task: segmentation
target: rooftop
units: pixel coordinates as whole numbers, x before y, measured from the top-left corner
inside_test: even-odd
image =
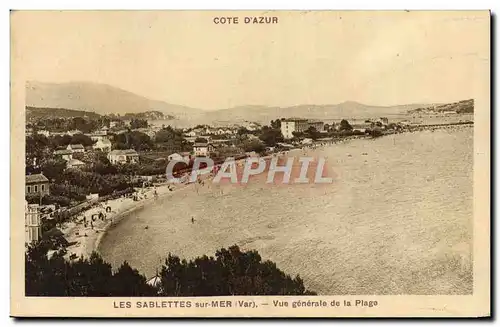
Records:
[[[304,118],[300,118],[292,117],[293,118],[289,118],[282,120],[285,122],[294,122],[298,121],[303,122],[309,121],[308,120]]]
[[[30,175],[26,175],[25,180],[26,184],[38,183],[49,182],[49,180],[42,174],[34,174]]]
[[[70,146],[69,144],[70,148],[75,149],[84,149],[84,146],[81,144],[70,144]]]
[[[98,144],[104,144],[109,145],[107,144],[111,145],[111,141],[108,139],[100,139],[95,143]]]

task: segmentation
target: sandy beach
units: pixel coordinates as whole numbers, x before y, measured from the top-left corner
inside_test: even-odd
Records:
[[[74,219],[69,222],[64,223],[61,229],[66,239],[71,245],[67,247],[67,254],[64,256],[68,259],[72,258],[89,257],[93,251],[98,251],[99,245],[108,230],[130,215],[134,211],[151,204],[155,201],[172,194],[195,183],[186,183],[170,184],[168,183],[157,186],[140,189],[137,193],[140,198],[136,201],[129,197],[123,197],[98,203],[91,208],[77,215]],[[199,180],[205,181],[211,178],[211,174],[199,175]],[[103,220],[97,218],[92,221],[92,216],[96,217],[100,213],[106,214]],[[106,207],[111,208],[111,211],[106,213]],[[85,227],[84,216],[87,223]],[[158,195],[155,197],[155,190]]]
[[[158,198],[175,191],[185,185],[182,184],[172,185],[167,184],[159,186],[146,188],[138,192],[140,200],[134,201],[133,198],[123,197],[99,203],[95,206],[79,214],[76,218],[69,222],[65,223],[61,229],[67,240],[71,245],[67,247],[68,252],[65,257],[89,257],[91,253],[97,249],[100,242],[108,229],[132,212],[154,201]],[[98,218],[90,224],[93,215],[101,213],[105,213],[106,217],[102,220]],[[106,213],[106,207],[110,207],[111,211]],[[83,217],[85,217],[87,223],[85,227]],[[153,196],[156,189],[158,197]]]

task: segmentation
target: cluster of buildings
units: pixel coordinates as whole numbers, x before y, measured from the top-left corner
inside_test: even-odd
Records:
[[[322,121],[299,118],[289,118],[281,120],[281,133],[285,139],[292,139],[295,133],[305,132],[312,127],[317,131],[321,133],[327,132],[333,130],[337,130],[341,127],[338,121],[327,124]],[[361,121],[352,120],[350,124],[353,129],[362,132],[369,128],[383,128],[389,126],[389,119],[386,117],[381,117],[374,119],[369,119]]]
[[[63,148],[56,149],[53,153],[53,157],[64,160],[67,168],[77,169],[82,168],[90,164],[96,153],[104,153],[112,165],[140,163],[139,155],[134,149],[112,150],[112,135],[128,131],[124,130],[120,131],[112,126],[113,134],[109,134],[109,128],[105,127],[91,133],[83,133],[78,130],[72,130],[62,133],[40,130],[36,132],[47,137],[58,135],[62,136],[67,135],[71,136],[82,134],[90,138],[95,143],[87,147],[82,144],[70,144]],[[26,200],[25,209],[25,242],[28,244],[41,238],[41,224],[43,217],[50,217],[55,211],[55,205],[42,205],[42,198],[50,194],[50,180],[41,173],[25,175],[25,196],[39,198],[36,204],[29,204]],[[195,156],[209,156],[215,151],[218,143],[224,142],[225,137],[217,138],[223,135],[230,137],[237,135],[237,128],[232,127],[216,128],[207,126],[202,128],[190,129],[185,129],[183,134],[187,140],[191,140],[193,146],[191,152],[178,152],[168,155],[168,160],[188,160]],[[159,127],[133,129],[154,138]],[[248,130],[257,128],[250,124]],[[31,135],[32,131],[27,131],[27,136]]]
[[[59,149],[53,152],[55,157],[65,160],[67,164],[67,168],[81,168],[87,165],[85,161],[86,154],[98,151],[102,153],[105,153],[108,159],[112,164],[131,163],[139,163],[139,155],[134,149],[122,150],[112,150],[112,143],[109,137],[108,128],[105,127],[93,133],[84,134],[92,139],[95,143],[91,146],[86,147],[81,144],[70,144],[64,149]],[[79,131],[68,131],[69,135],[74,135],[80,133]]]

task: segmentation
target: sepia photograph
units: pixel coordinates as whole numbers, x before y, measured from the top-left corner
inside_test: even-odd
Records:
[[[11,11],[12,224],[11,229],[13,295],[29,304],[10,309],[20,316],[282,316],[310,316],[489,315],[490,24],[490,11]]]

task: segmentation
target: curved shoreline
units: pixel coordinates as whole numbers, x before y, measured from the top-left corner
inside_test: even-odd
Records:
[[[120,198],[109,201],[105,204],[113,209],[105,221],[96,220],[94,227],[85,227],[81,221],[77,222],[73,221],[66,224],[62,230],[66,238],[70,243],[75,243],[67,247],[68,251],[66,258],[76,254],[76,257],[83,257],[88,258],[94,251],[99,252],[99,247],[102,240],[109,230],[129,216],[133,212],[150,204],[156,200],[183,188],[176,185],[174,190],[169,191],[169,184],[165,184],[157,187],[156,189],[158,196],[156,199],[153,194],[154,189],[149,189],[142,194],[152,196],[134,202],[131,198]],[[98,211],[102,209],[101,205],[90,209],[80,214],[86,217],[90,222],[90,217]]]
[[[181,259],[191,260],[204,255],[213,256],[217,250],[237,244],[242,251],[255,250],[265,259],[273,261],[285,273],[293,275],[299,273],[306,287],[322,294],[376,294],[385,288],[391,295],[400,292],[441,292],[447,294],[471,288],[461,276],[467,275],[470,250],[470,213],[464,197],[470,198],[472,190],[470,182],[472,162],[473,129],[466,127],[433,134],[430,130],[423,133],[405,133],[395,137],[377,138],[303,150],[305,156],[325,156],[330,159],[328,164],[339,178],[330,186],[300,185],[282,188],[279,184],[264,184],[265,176],[257,177],[246,185],[231,184],[226,178],[220,188],[215,184],[204,185],[197,193],[193,187],[185,189],[164,200],[133,214],[132,219],[114,227],[103,240],[99,250],[103,259],[117,269],[125,260],[147,277],[152,277],[163,264],[168,253],[173,253]],[[454,282],[447,283],[445,278],[434,279],[432,286],[425,282],[428,275],[441,273],[444,268]],[[422,282],[412,283],[409,271],[422,278]],[[287,153],[296,158],[303,155],[301,150]],[[380,278],[379,273],[388,268],[393,271]],[[465,205],[460,212],[455,212],[459,201]],[[439,219],[435,219],[435,210],[444,210]],[[408,211],[408,205],[420,208],[418,212]],[[438,196],[449,191],[451,185],[457,190],[443,196]],[[467,287],[453,288],[463,281]],[[426,175],[419,174],[423,168],[429,169]],[[196,217],[196,223],[192,224],[189,217]],[[401,153],[408,148],[413,149],[405,155]],[[371,259],[380,257],[375,264]],[[454,164],[449,168],[450,158]]]
[[[94,240],[92,246],[85,246],[83,250],[80,254],[88,258],[93,251],[100,252],[100,248],[102,241],[109,231],[128,217],[134,212],[139,209],[154,202],[155,200],[166,197],[168,195],[172,195],[176,192],[190,186],[192,184],[175,184],[175,189],[171,191],[159,192],[168,188],[168,185],[163,185],[157,188],[159,198],[150,198],[144,199],[121,211],[110,217],[108,221],[104,225],[100,227],[101,232],[99,234]],[[367,137],[352,136],[354,137],[349,137],[339,140],[324,142],[327,144],[316,144],[317,147],[329,146],[354,140],[372,139]],[[287,152],[293,152],[302,150],[310,147],[312,145],[305,145],[301,147],[288,150]],[[452,127],[463,128],[473,127],[473,124],[465,124],[463,125],[457,125]],[[407,133],[426,131],[426,129],[414,131],[407,131]],[[405,134],[405,132],[401,133],[395,133],[390,135]],[[439,127],[435,127],[432,129],[440,129]],[[207,174],[205,178],[209,178]]]
[[[148,203],[142,202],[133,207],[129,208],[118,214],[107,222],[103,228],[103,232],[99,233],[99,235],[96,239],[92,248],[91,249],[90,254],[94,251],[99,253],[99,248],[102,240],[106,235],[110,229],[117,225],[123,220],[128,217],[134,212],[144,207]],[[144,200],[150,202],[157,199],[150,199]]]

